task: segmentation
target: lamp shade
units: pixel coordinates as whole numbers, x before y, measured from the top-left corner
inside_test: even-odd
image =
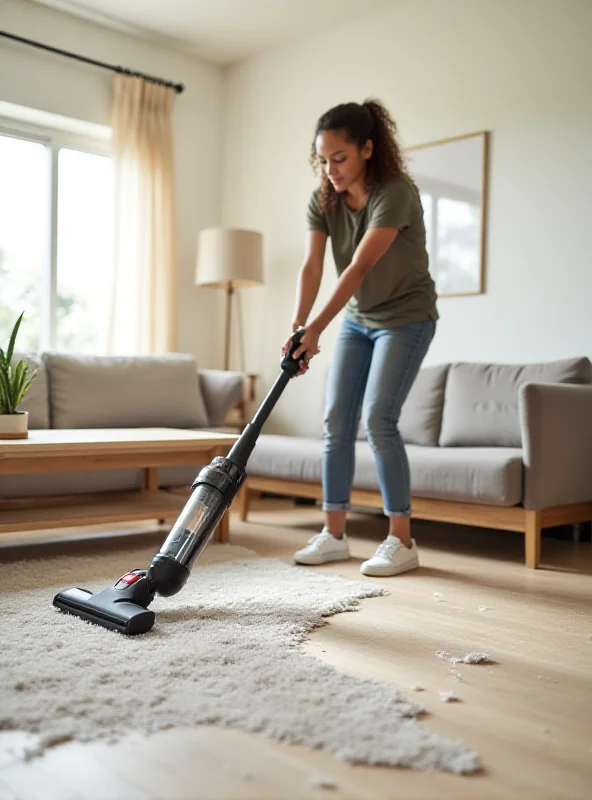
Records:
[[[198,238],[195,283],[200,286],[218,286],[231,284],[238,288],[263,284],[263,238],[261,233],[249,230],[238,229],[210,228],[200,231]]]

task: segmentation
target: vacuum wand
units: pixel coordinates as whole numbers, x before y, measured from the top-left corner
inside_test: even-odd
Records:
[[[234,445],[227,458],[241,468],[245,469],[248,460],[254,448],[262,427],[272,410],[287,384],[293,375],[288,370],[284,370],[276,380],[273,386],[264,400],[252,421],[246,426],[242,434]]]
[[[201,470],[191,488],[191,495],[165,541],[153,559],[148,570],[133,570],[122,577],[112,586],[95,595],[86,590],[75,588],[65,590],[54,597],[53,604],[61,610],[113,630],[130,635],[147,632],[154,624],[155,614],[147,608],[157,594],[168,597],[178,593],[188,580],[192,567],[209,542],[219,522],[230,506],[246,477],[246,465],[255,446],[263,425],[288,383],[299,372],[299,363],[294,356],[305,330],[300,329],[293,334],[290,350],[281,361],[281,372],[253,419],[246,427],[226,457],[219,456]]]

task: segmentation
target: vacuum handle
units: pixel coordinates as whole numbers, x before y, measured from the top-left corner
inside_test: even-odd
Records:
[[[280,374],[252,420],[248,427],[257,430],[257,435],[267,418],[273,409],[288,382],[299,372],[300,368],[299,359],[294,359],[294,354],[299,347],[303,336],[305,332],[305,328],[299,328],[292,336],[292,343],[288,352],[283,358],[280,365],[281,369]]]
[[[288,352],[281,361],[281,369],[295,375],[296,375],[299,370],[299,358],[298,360],[294,358],[294,354],[300,345],[303,336],[305,332],[305,328],[301,327],[295,331],[292,337],[292,343]]]

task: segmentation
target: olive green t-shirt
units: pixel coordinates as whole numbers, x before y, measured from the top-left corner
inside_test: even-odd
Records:
[[[415,185],[407,175],[402,174],[395,179],[371,191],[364,209],[353,211],[346,205],[343,194],[338,194],[334,207],[326,212],[320,212],[317,189],[311,196],[307,215],[308,229],[323,231],[331,238],[334,261],[339,275],[351,264],[355,250],[369,228],[396,228],[400,231],[387,251],[367,273],[360,288],[348,302],[346,308],[353,320],[362,325],[373,328],[389,327],[429,319],[438,320],[435,285],[429,271],[426,238],[421,201]]]

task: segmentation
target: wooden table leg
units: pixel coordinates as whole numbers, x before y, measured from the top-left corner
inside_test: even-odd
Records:
[[[223,516],[218,525],[215,532],[215,540],[219,543],[229,543],[229,510]]]
[[[158,473],[158,468],[154,467],[143,468],[143,491],[154,492],[158,491],[159,486]],[[158,519],[157,521],[158,525],[163,525],[165,520],[163,519]]]
[[[157,491],[159,482],[158,479],[158,467],[149,467],[143,469],[143,486],[144,490],[149,491]]]
[[[247,521],[249,506],[250,495],[249,488],[246,481],[245,481],[239,493],[240,505],[240,512],[239,512],[241,521]]]

